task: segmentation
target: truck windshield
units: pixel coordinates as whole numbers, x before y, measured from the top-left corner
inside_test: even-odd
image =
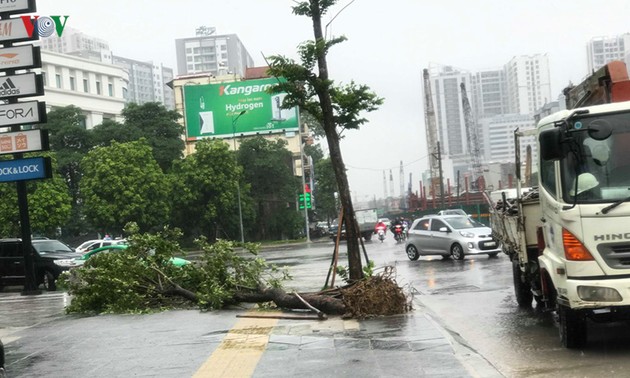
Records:
[[[573,119],[569,128],[576,131],[606,123],[612,127],[613,131],[610,137],[601,141],[591,138],[587,132],[571,132],[572,137],[577,141],[572,146],[572,151],[561,162],[562,191],[564,202],[573,203],[577,194],[577,203],[606,203],[624,199],[630,196],[630,112],[601,115],[595,114]]]

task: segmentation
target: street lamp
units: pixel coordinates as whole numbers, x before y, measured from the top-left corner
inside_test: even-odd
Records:
[[[236,184],[237,190],[238,206],[239,216],[240,230],[241,242],[244,243],[243,219],[242,216],[241,196],[240,189],[240,181],[237,176]],[[237,117],[232,119],[233,137],[234,154],[235,164],[238,165],[236,150],[236,135],[235,137],[236,122],[242,115],[246,113],[246,110],[244,110],[239,113]]]

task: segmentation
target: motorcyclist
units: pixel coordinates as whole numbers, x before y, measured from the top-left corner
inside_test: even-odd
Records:
[[[382,221],[380,221],[376,223],[374,231],[374,234],[378,234],[378,231],[381,230],[386,234],[387,229],[387,225]]]
[[[410,225],[408,220],[404,218],[402,218],[403,233],[404,233],[405,238],[406,238],[408,234],[408,230]]]
[[[391,224],[390,227],[391,231],[394,232],[396,225],[403,226],[402,219],[397,217]]]

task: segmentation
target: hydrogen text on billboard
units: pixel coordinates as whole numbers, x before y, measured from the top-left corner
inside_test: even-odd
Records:
[[[20,16],[23,22],[29,37],[30,37],[35,33],[41,37],[49,37],[56,31],[57,35],[60,37],[66,25],[69,16],[58,16]]]

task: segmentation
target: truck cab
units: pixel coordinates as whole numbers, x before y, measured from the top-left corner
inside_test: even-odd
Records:
[[[491,209],[491,221],[494,234],[503,244],[512,262],[516,299],[520,307],[530,306],[534,298],[545,310],[556,311],[561,342],[566,348],[580,348],[587,342],[587,320],[603,321],[630,320],[630,199],[630,83],[625,65],[621,62],[613,62],[596,72],[581,84],[566,92],[568,108],[540,120],[534,133],[538,141],[538,187],[528,192],[521,191],[519,155],[516,156],[517,182],[515,201],[509,204],[505,199]],[[526,133],[517,131],[515,140]]]

